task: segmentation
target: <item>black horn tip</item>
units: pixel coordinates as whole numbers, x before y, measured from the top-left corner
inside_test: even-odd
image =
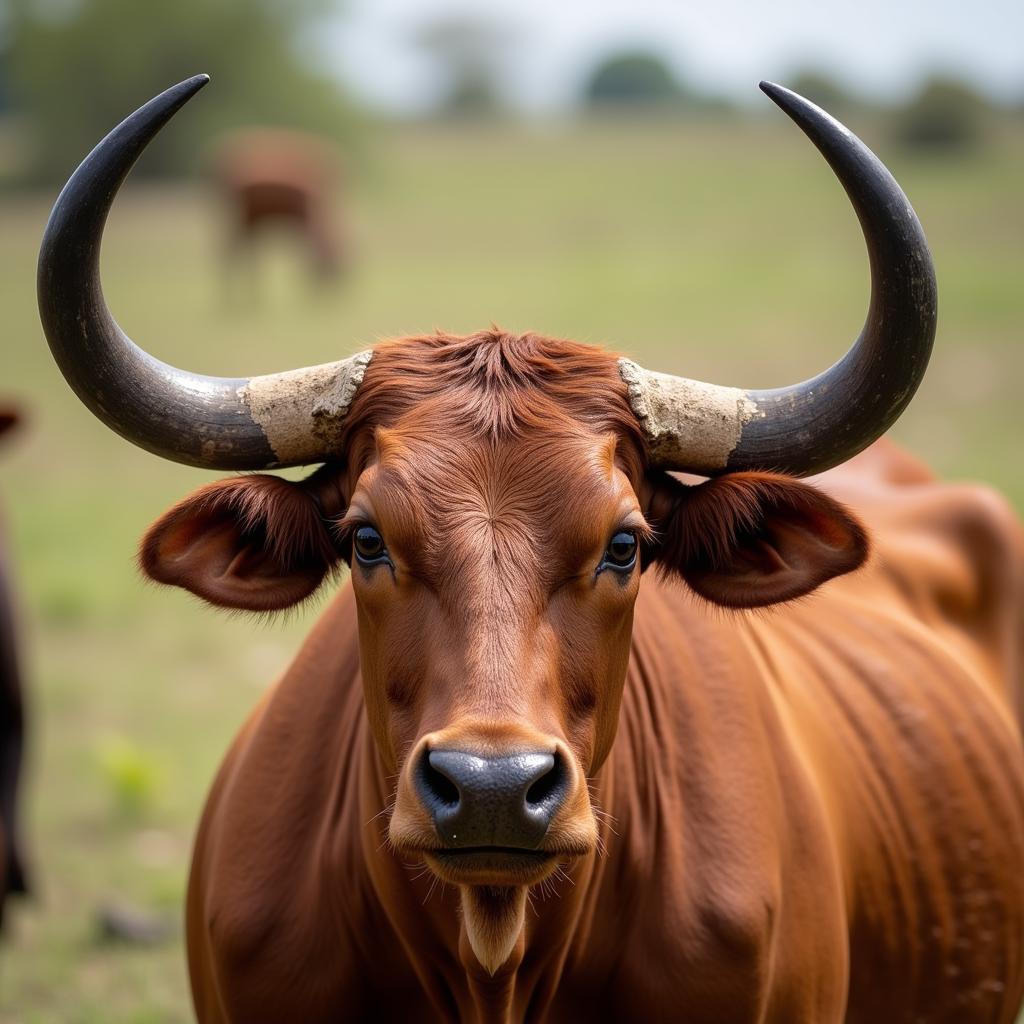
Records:
[[[206,74],[198,74],[182,81],[166,89],[140,108],[123,122],[123,126],[137,122],[149,122],[155,113],[159,119],[153,125],[154,134],[175,113],[179,110],[199,91],[209,83],[211,77]]]
[[[828,113],[801,95],[781,85],[766,81],[760,81],[759,87],[774,103],[795,120],[802,120],[807,114],[812,113],[820,117],[824,116],[830,121],[834,120]]]
[[[182,105],[190,99],[200,90],[210,82],[210,75],[203,73],[191,77],[182,81],[166,90],[158,99],[165,97],[169,99],[174,98],[178,100],[177,106]]]
[[[799,94],[783,86],[767,81],[760,81],[759,88],[820,148],[825,138],[850,137],[852,133],[825,110]]]

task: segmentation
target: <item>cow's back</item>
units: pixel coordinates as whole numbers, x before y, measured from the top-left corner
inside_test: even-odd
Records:
[[[1020,731],[1024,666],[1024,538],[1016,515],[1002,497],[983,486],[939,483],[891,444],[880,444],[844,469],[822,477],[821,483],[864,515],[875,537],[875,557],[866,572],[835,583],[837,632],[825,641],[849,668],[821,697],[821,706],[846,718],[844,726],[824,732],[834,745],[822,751],[821,768],[830,763],[840,734],[847,767],[832,786],[837,831],[845,828],[852,953],[851,1020],[898,1019],[889,991],[902,984],[914,995],[913,1012],[925,1020],[1014,1020],[1024,989],[1024,778]],[[809,608],[793,617],[803,627],[811,619]]]

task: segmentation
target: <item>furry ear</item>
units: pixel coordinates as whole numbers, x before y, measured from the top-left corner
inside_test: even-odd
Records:
[[[142,571],[156,582],[182,587],[214,605],[256,611],[273,611],[293,606],[311,595],[341,558],[313,496],[303,485],[266,475],[253,475],[219,481],[202,487],[172,508],[149,529],[140,546],[139,561]]]
[[[808,594],[827,580],[858,568],[868,556],[869,544],[866,531],[852,512],[816,488],[780,474],[747,472],[722,476],[690,487],[666,475],[657,482],[649,505],[648,518],[660,533],[660,539],[648,555],[663,573],[678,573],[697,594],[717,604],[730,607],[758,607],[786,601]]]

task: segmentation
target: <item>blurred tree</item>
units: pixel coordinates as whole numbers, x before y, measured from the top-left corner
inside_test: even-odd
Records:
[[[898,140],[912,148],[935,151],[965,151],[977,147],[982,143],[991,109],[987,101],[967,83],[949,76],[935,76],[926,81],[917,95],[903,110],[896,130]]]
[[[153,143],[140,165],[141,174],[160,175],[182,170],[208,138],[221,129],[250,122],[275,123],[337,134],[351,129],[351,117],[335,83],[314,66],[302,47],[320,18],[334,12],[334,0],[175,0],[175,4],[126,0],[7,0],[11,102],[23,112],[32,134],[35,177],[61,181],[100,137],[135,107],[174,82],[201,71],[212,74],[213,86],[172,130]]]
[[[519,38],[519,31],[509,24],[478,15],[452,14],[429,22],[416,29],[413,38],[415,45],[440,65],[448,83],[440,105],[440,113],[457,116],[484,116],[497,114],[507,108],[498,82],[512,46]]]
[[[10,91],[8,77],[8,54],[0,43],[0,115],[5,114],[9,110],[11,103]]]
[[[649,52],[631,51],[614,54],[603,59],[595,68],[585,88],[584,97],[588,105],[601,107],[616,106],[663,106],[682,102],[687,94],[664,60]]]
[[[10,59],[10,44],[8,23],[9,19],[9,12],[5,4],[0,1],[0,115],[4,114],[10,106],[9,67]]]

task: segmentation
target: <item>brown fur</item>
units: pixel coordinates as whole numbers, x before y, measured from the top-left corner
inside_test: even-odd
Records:
[[[146,571],[227,607],[274,608],[310,594],[364,523],[381,531],[389,560],[371,567],[359,563],[286,675],[253,712],[222,767],[199,828],[188,900],[188,962],[201,1021],[358,1020],[792,1022],[1012,1021],[1024,989],[1024,760],[1017,717],[1024,632],[1024,542],[1014,518],[971,493],[941,486],[881,446],[816,487],[774,474],[748,473],[691,485],[650,472],[613,356],[567,342],[490,332],[466,338],[437,335],[381,345],[354,402],[339,458],[299,484],[250,477],[206,487],[158,521],[142,545]],[[540,845],[548,857],[536,868],[450,868],[410,770],[432,749],[552,752],[565,767],[568,795]],[[623,528],[642,540],[641,565],[622,574],[604,566],[605,546]],[[707,605],[768,606],[821,590],[771,616],[713,615]],[[833,490],[874,525],[877,553],[869,570],[821,585],[867,558],[866,529]],[[657,563],[665,580],[640,571]]]

